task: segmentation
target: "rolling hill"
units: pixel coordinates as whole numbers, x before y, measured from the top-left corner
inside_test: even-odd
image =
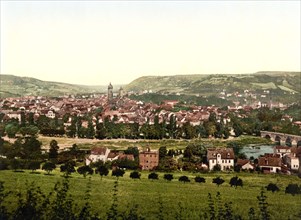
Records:
[[[165,76],[148,76],[140,77],[129,84],[124,88],[128,91],[132,91],[137,92],[147,90],[152,90],[153,92],[176,93],[194,95],[200,94],[203,95],[215,95],[224,90],[231,93],[236,91],[240,92],[244,90],[258,91],[259,90],[272,90],[276,93],[282,92],[293,93],[301,93],[301,72],[274,72],[259,72],[252,74],[241,74],[233,75],[229,74],[201,75],[187,75]]]
[[[272,71],[268,72],[259,72],[251,74],[225,74],[203,75],[199,74],[191,75],[157,76],[143,76],[122,87],[127,91],[139,92],[149,90],[162,93],[207,96],[215,96],[224,90],[228,93],[239,92],[246,90],[254,91],[260,93],[264,90],[270,90],[275,96],[280,97],[282,100],[287,98],[290,93],[290,98],[289,102],[299,99],[301,94],[301,72],[283,72]],[[44,96],[51,96],[70,95],[96,93],[106,93],[108,86],[90,86],[69,84],[65,83],[44,81],[28,77],[21,77],[10,75],[0,75],[0,98],[13,97],[17,97],[33,95]],[[114,85],[114,89],[119,88],[119,85]]]
[[[76,85],[64,83],[44,81],[33,78],[27,77],[22,77],[11,75],[0,75],[0,98],[12,97],[31,96],[31,95],[38,96],[50,96],[71,95],[93,93],[99,93],[106,92],[107,86],[94,86]]]

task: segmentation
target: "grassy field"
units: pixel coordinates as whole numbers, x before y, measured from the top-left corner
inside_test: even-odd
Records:
[[[300,219],[301,195],[292,196],[284,193],[285,187],[290,183],[295,183],[300,184],[301,181],[296,176],[270,175],[241,173],[237,175],[243,180],[244,188],[230,188],[229,181],[236,173],[217,173],[199,174],[206,179],[206,183],[195,183],[193,179],[197,174],[181,172],[174,173],[174,180],[168,182],[163,179],[164,173],[159,173],[159,180],[152,181],[147,179],[149,172],[142,172],[141,180],[134,180],[129,177],[129,172],[126,172],[124,177],[120,177],[118,183],[117,204],[117,208],[120,212],[124,212],[134,205],[138,205],[138,212],[147,219],[158,219],[158,215],[160,207],[160,200],[163,207],[163,215],[164,219],[175,219],[175,215],[179,210],[179,203],[183,210],[183,219],[199,219],[200,214],[208,209],[208,192],[215,196],[217,192],[221,192],[222,202],[232,201],[232,205],[233,211],[247,219],[249,208],[252,207],[258,212],[259,211],[257,197],[259,195],[261,188],[271,183],[276,183],[281,191],[276,193],[266,192],[269,211],[273,219]],[[57,170],[53,172],[53,175],[45,175],[45,171],[39,171],[39,174],[33,174],[28,171],[22,173],[9,171],[0,171],[0,181],[4,181],[5,189],[17,192],[25,192],[26,187],[26,183],[35,182],[36,185],[41,187],[42,191],[47,193],[54,188],[54,184],[58,181],[62,181],[61,173]],[[109,176],[101,178],[95,174],[91,176],[91,197],[90,201],[93,212],[98,213],[100,217],[105,218],[106,212],[112,204],[112,200],[113,188],[116,177]],[[88,181],[88,179],[73,173],[70,179],[70,192],[75,202],[82,206],[84,202],[83,199]],[[5,204],[13,210],[18,198],[11,195]],[[212,183],[212,179],[220,175],[226,182],[219,187]],[[190,183],[182,183],[178,181],[178,177],[182,175],[187,175],[191,181]],[[295,215],[299,214],[299,218]]]
[[[153,149],[158,149],[162,146],[166,146],[168,150],[169,149],[182,149],[186,148],[188,144],[198,144],[202,143],[208,147],[226,147],[228,143],[234,141],[241,144],[242,146],[250,144],[271,144],[271,141],[263,138],[251,136],[241,136],[237,138],[223,139],[207,139],[209,138],[188,140],[182,139],[175,139],[153,140],[147,140],[139,139],[135,140],[125,139],[102,140],[92,139],[68,138],[62,137],[53,137],[39,136],[39,141],[41,141],[43,146],[49,147],[51,140],[56,140],[61,148],[70,148],[73,144],[77,144],[78,147],[82,149],[89,149],[95,146],[101,147],[107,147],[111,149],[117,149],[121,150],[125,149],[129,147],[150,147]]]

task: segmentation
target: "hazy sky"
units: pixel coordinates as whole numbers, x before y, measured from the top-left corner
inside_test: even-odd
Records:
[[[300,1],[145,1],[11,1],[1,0],[1,74],[9,74],[34,77],[43,80],[92,85],[109,84],[125,84],[141,76],[151,75],[238,73],[251,73],[263,70],[272,70],[301,71],[300,22]]]

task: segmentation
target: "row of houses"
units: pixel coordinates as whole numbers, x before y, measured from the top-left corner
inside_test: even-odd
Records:
[[[86,159],[86,165],[88,165],[95,162],[100,161],[106,162],[107,161],[122,160],[126,159],[129,160],[134,161],[135,159],[133,154],[124,154],[123,152],[113,151],[105,147],[96,147],[91,149],[91,153],[90,154]],[[156,150],[152,150],[149,148],[147,148],[139,152],[139,166],[140,166],[142,170],[151,170],[158,166],[159,162],[159,152]]]
[[[273,154],[266,154],[258,158],[258,162],[256,165],[254,162],[247,159],[238,159],[235,164],[235,156],[233,148],[211,148],[207,149],[207,157],[208,165],[205,165],[205,168],[212,170],[218,165],[221,170],[232,170],[235,165],[240,166],[241,169],[246,170],[254,170],[257,166],[265,173],[274,173],[281,172],[286,173],[291,170],[292,171],[298,171],[300,166],[301,148],[293,147],[279,146],[275,146]],[[119,159],[123,159],[134,160],[134,156],[130,154],[125,154],[121,152],[111,151],[110,149],[102,147],[96,147],[91,150],[91,154],[86,158],[86,164],[88,165],[93,162],[100,160],[105,161],[111,161]],[[139,164],[142,170],[151,170],[157,167],[159,163],[159,152],[156,150],[151,150],[150,147],[139,152]]]

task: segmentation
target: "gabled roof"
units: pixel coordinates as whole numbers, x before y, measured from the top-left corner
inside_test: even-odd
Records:
[[[251,162],[247,159],[238,159],[236,164],[242,166],[247,165],[245,164],[249,163]]]
[[[105,155],[107,150],[107,148],[105,147],[96,147],[91,149],[91,154],[96,155]]]
[[[281,158],[277,157],[260,157],[258,161],[258,165],[261,166],[277,167],[281,167]]]
[[[122,154],[120,155],[119,155],[118,159],[122,160],[126,160],[125,159],[134,161],[134,155],[132,154]]]
[[[212,159],[216,159],[218,154],[222,155],[221,156],[221,159],[234,159],[235,157],[234,153],[233,148],[211,148],[207,149],[207,158],[208,160]]]

